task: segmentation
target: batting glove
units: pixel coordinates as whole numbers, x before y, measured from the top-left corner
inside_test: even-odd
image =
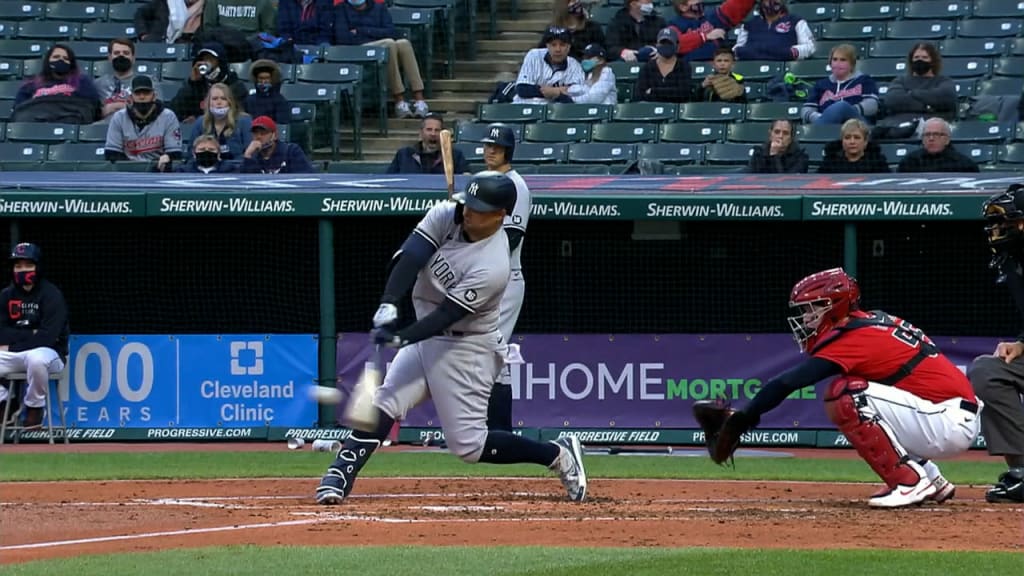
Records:
[[[371,335],[372,339],[375,344],[397,349],[407,344],[407,342],[400,336],[396,333],[386,328],[380,327],[371,331]]]
[[[387,303],[383,303],[378,308],[373,318],[373,322],[374,328],[378,328],[392,324],[398,320],[398,308],[393,304]]]

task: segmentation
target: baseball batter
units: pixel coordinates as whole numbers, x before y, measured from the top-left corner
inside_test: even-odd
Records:
[[[769,380],[743,410],[733,413],[723,426],[724,433],[739,440],[739,434],[757,425],[760,415],[776,408],[790,393],[836,375],[825,394],[825,408],[829,417],[886,485],[868,500],[871,507],[896,508],[920,503],[927,499],[941,502],[954,497],[955,487],[945,479],[932,459],[952,456],[968,449],[980,431],[979,413],[983,404],[977,400],[965,375],[919,329],[901,319],[879,311],[861,311],[858,283],[838,267],[808,276],[794,286],[789,303],[799,314],[788,319],[801,350],[811,355],[799,365]]]
[[[374,320],[373,342],[399,349],[373,401],[380,413],[376,430],[352,430],[315,492],[316,501],[323,505],[340,504],[351,491],[359,471],[388,434],[396,419],[402,420],[409,410],[430,396],[434,403],[450,450],[468,463],[482,462],[498,464],[536,463],[558,472],[571,500],[583,501],[587,485],[580,443],[574,435],[545,444],[501,430],[487,431],[486,414],[491,388],[503,366],[509,347],[499,331],[500,303],[510,279],[510,248],[503,224],[516,205],[516,188],[512,180],[500,172],[486,171],[474,175],[464,191],[432,207],[403,244],[396,257]],[[396,304],[411,289],[417,322],[395,331],[398,314]]]
[[[516,141],[513,129],[505,124],[489,124],[487,137],[482,140],[484,144],[484,158],[487,169],[503,173],[512,180],[516,187],[517,197],[514,209],[505,217],[504,226],[511,249],[511,277],[501,301],[499,323],[499,329],[503,338],[513,349],[511,355],[516,363],[523,361],[518,354],[518,346],[512,343],[512,335],[523,305],[525,293],[525,282],[522,271],[521,260],[522,247],[528,224],[532,203],[530,191],[522,177],[512,167],[511,162],[514,155]],[[511,363],[505,363],[499,378],[492,388],[488,409],[488,428],[494,430],[513,430],[512,412]]]

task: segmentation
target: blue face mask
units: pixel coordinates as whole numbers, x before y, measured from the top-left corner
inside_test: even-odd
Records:
[[[357,7],[364,5],[366,0],[348,0],[350,5]]]
[[[597,60],[588,59],[581,62],[581,67],[585,72],[589,72],[593,70],[597,65]]]

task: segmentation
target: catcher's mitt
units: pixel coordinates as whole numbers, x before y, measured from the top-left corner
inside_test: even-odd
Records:
[[[748,415],[743,412],[730,408],[728,404],[720,401],[697,401],[693,407],[694,417],[703,430],[705,442],[711,458],[716,464],[723,464],[730,459],[739,445],[741,436],[751,428],[751,420]]]
[[[712,87],[722,101],[731,101],[736,99],[745,94],[744,87],[730,74],[715,74],[711,76]]]

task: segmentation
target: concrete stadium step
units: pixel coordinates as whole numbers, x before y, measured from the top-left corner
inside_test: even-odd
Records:
[[[464,92],[475,93],[482,93],[482,88],[493,86],[494,80],[494,74],[483,76],[459,75],[454,79],[450,79],[434,80],[433,84],[436,95],[440,95],[446,92],[463,93]]]
[[[527,37],[507,39],[502,36],[495,40],[491,40],[483,39],[478,41],[479,52],[478,53],[478,59],[484,59],[488,53],[518,53],[522,54],[531,49],[536,47],[541,37],[541,34],[528,34]]]
[[[488,74],[495,75],[501,72],[505,72],[518,73],[519,68],[523,55],[522,51],[517,54],[496,54],[480,55],[479,59],[474,61],[464,60],[457,60],[455,64],[455,74],[457,78],[463,75],[484,76]]]

